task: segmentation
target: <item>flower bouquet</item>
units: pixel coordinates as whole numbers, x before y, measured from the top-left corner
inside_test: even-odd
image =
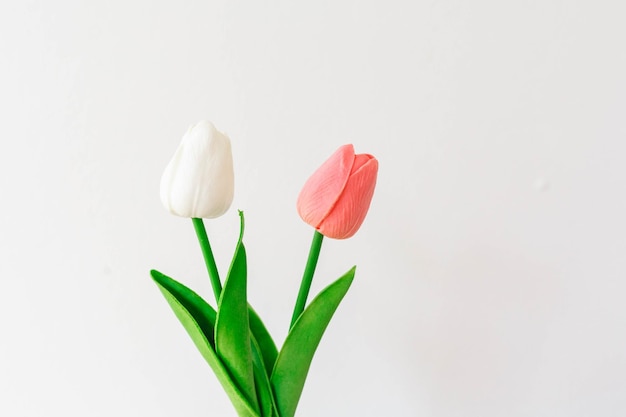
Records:
[[[347,239],[355,234],[366,216],[374,191],[378,167],[377,159],[367,154],[355,154],[352,145],[343,145],[307,180],[297,200],[297,209],[303,220],[315,229],[312,243],[293,313],[289,332],[279,351],[260,317],[247,301],[247,274],[246,253],[243,241],[245,219],[241,210],[239,239],[223,286],[216,265],[203,220],[219,217],[229,209],[233,198],[234,178],[230,140],[209,122],[201,122],[189,128],[161,180],[161,201],[172,214],[192,219],[215,296],[215,308],[189,288],[160,272],[152,269],[151,275],[190,337],[219,380],[240,417],[294,417],[313,356],[327,326],[353,281],[355,266],[324,289],[307,305],[307,299],[324,236],[337,239]]]

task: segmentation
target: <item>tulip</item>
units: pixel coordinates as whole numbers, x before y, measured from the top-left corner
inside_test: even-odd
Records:
[[[297,200],[297,210],[303,220],[325,236],[337,239],[345,239],[351,237],[357,232],[365,218],[371,202],[376,182],[378,167],[378,162],[372,155],[366,154],[355,155],[353,145],[349,144],[341,147],[325,162],[318,169],[306,182]]]
[[[232,154],[230,140],[226,135],[220,132],[209,121],[201,121],[188,129],[173,157],[166,168],[161,179],[160,194],[162,202],[167,210],[178,216],[192,218],[216,218],[225,213],[231,205],[234,192],[234,180]]]

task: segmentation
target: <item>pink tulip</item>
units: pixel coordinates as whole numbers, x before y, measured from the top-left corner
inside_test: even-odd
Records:
[[[302,219],[325,236],[337,239],[345,239],[354,235],[360,227],[368,211],[375,187],[378,168],[378,162],[372,155],[366,154],[355,155],[353,145],[349,144],[341,147],[325,162],[314,173],[307,181],[301,191],[297,201],[297,210]]]

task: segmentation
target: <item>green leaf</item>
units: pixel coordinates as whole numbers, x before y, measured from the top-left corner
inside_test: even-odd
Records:
[[[258,343],[253,335],[251,339],[252,345],[254,374],[257,397],[259,400],[262,416],[267,417],[278,416],[276,409],[276,403],[272,391],[268,373],[264,365]]]
[[[279,354],[270,379],[276,399],[277,406],[281,417],[293,417],[295,413],[312,359],[323,334],[339,304],[351,285],[355,272],[354,267],[335,282],[324,289],[310,304],[300,316],[291,329]]]
[[[215,329],[216,352],[230,373],[233,379],[251,404],[255,405],[255,411],[259,412],[255,389],[251,343],[251,335],[249,323],[247,296],[247,269],[245,249],[240,237],[223,290],[220,297]]]
[[[253,306],[248,305],[249,319],[250,329],[258,345],[264,364],[265,368],[268,372],[268,378],[269,374],[273,368],[278,354],[277,348],[271,336],[261,319],[252,307]]]
[[[204,358],[209,364],[231,400],[240,417],[261,417],[253,406],[242,393],[235,382],[231,378],[228,372],[216,354],[214,349],[213,328],[215,324],[216,316],[215,310],[193,291],[169,277],[153,269],[151,275],[179,320]]]

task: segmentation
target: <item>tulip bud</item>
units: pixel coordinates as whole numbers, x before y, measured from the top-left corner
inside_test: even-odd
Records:
[[[232,202],[234,191],[234,178],[231,146],[229,138],[217,130],[209,121],[203,121],[189,127],[172,159],[166,168],[161,179],[160,194],[162,202],[166,209],[177,216],[192,218],[217,218],[226,212]]]
[[[366,154],[355,155],[353,145],[349,144],[341,147],[325,162],[318,169],[307,181],[301,191],[297,201],[297,210],[302,219],[325,236],[337,239],[345,239],[354,235],[360,227],[368,211],[375,187],[378,168],[378,162],[372,155]]]

